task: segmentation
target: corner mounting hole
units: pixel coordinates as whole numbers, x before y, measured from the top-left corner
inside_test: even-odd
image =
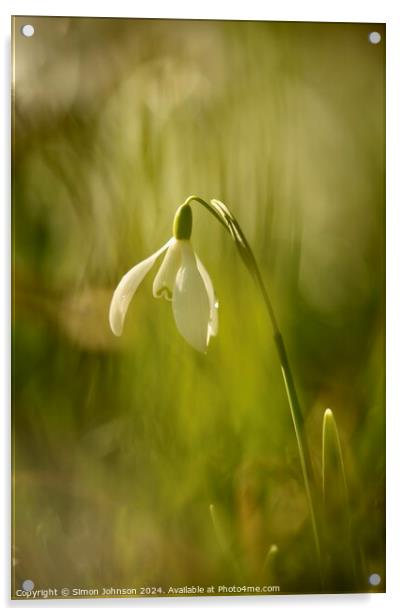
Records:
[[[21,28],[21,32],[23,36],[29,38],[33,36],[35,32],[35,31],[34,27],[30,24],[26,24]]]
[[[370,43],[375,45],[381,42],[381,34],[378,32],[374,31],[370,33],[368,38]]]
[[[28,592],[32,591],[34,589],[34,585],[35,586],[33,581],[29,579],[26,579],[22,584],[22,589]]]
[[[374,573],[369,576],[369,584],[373,586],[377,586],[380,584],[381,580],[381,576],[379,574],[375,573]]]

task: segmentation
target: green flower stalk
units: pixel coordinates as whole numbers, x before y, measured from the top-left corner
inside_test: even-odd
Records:
[[[235,243],[237,249],[242,260],[257,286],[262,296],[272,328],[274,340],[280,363],[288,401],[296,437],[306,496],[308,504],[316,554],[319,568],[321,561],[321,550],[318,530],[316,510],[313,494],[314,477],[309,449],[304,428],[304,419],[299,402],[291,368],[283,339],[270,298],[251,248],[239,224],[233,214],[226,205],[214,198],[209,203],[197,196],[192,195],[186,199],[182,207],[188,205],[194,200],[207,209],[230,234]]]

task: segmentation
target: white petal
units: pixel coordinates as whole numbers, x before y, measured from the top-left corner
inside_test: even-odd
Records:
[[[208,295],[210,307],[209,335],[210,336],[216,336],[218,332],[218,303],[215,294],[212,282],[208,273],[205,267],[202,263],[198,256],[196,254],[196,260],[198,269],[203,279]]]
[[[208,344],[209,333],[210,307],[208,295],[204,281],[197,267],[196,258],[189,241],[184,240],[180,240],[180,245],[182,256],[182,264],[177,274],[173,295],[173,311],[176,324],[179,331],[189,344],[197,350],[201,352],[205,352]]]
[[[137,264],[123,276],[114,292],[110,306],[109,313],[109,321],[112,332],[117,336],[121,335],[127,310],[131,300],[138,287],[147,273],[151,268],[159,255],[172,244],[174,238],[171,238],[168,242],[152,255],[146,259]]]
[[[153,295],[157,298],[164,297],[169,300],[172,300],[174,285],[177,273],[181,263],[181,252],[179,243],[174,237],[174,241],[169,248],[155,277],[153,285]]]

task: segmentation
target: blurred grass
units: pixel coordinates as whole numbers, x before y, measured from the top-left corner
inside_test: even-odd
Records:
[[[332,586],[337,584],[340,591],[348,589],[353,591],[362,575],[357,572],[355,536],[352,521],[349,503],[349,497],[341,444],[335,418],[331,410],[327,409],[323,416],[322,463],[322,469],[323,481],[322,485],[323,507],[323,532],[325,544],[325,575],[328,583]]]
[[[335,411],[343,450],[353,524],[357,531],[363,573],[355,590],[367,591],[370,573],[384,574],[384,111],[385,46],[368,44],[370,30],[385,32],[381,25],[46,18],[29,18],[37,33],[30,40],[18,35],[24,18],[16,18],[13,157],[14,365],[13,400],[15,499],[15,583],[34,578],[36,587],[233,583],[235,575],[218,543],[208,507],[213,503],[229,534],[231,548],[248,583],[257,583],[271,545],[279,546],[270,576],[287,593],[317,590],[308,518],[294,435],[275,351],[263,306],[228,237],[212,219],[194,205],[194,246],[212,276],[220,304],[220,331],[204,358],[188,347],[175,329],[170,304],[151,298],[152,275],[145,280],[129,310],[124,336],[117,341],[109,331],[107,315],[111,295],[122,274],[169,239],[174,209],[190,194],[221,199],[233,209],[252,245],[275,304],[294,367],[316,470],[320,475],[322,411],[329,406]],[[342,591],[343,575],[324,590]]]

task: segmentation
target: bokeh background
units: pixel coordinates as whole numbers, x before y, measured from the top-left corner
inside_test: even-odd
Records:
[[[384,132],[385,28],[377,24],[277,23],[30,17],[36,33],[29,39],[19,33],[27,18],[14,18],[13,57],[13,591],[26,579],[34,580],[36,588],[214,584],[279,584],[283,593],[384,590],[384,268]],[[199,205],[194,205],[193,244],[212,277],[220,304],[220,331],[204,357],[188,346],[175,328],[170,304],[152,297],[152,272],[145,280],[130,307],[123,336],[115,339],[108,326],[108,307],[115,286],[125,272],[168,240],[175,208],[190,194],[223,200],[233,210],[253,248],[274,305],[289,352],[304,413],[318,490],[321,482],[321,435],[323,411],[330,406],[336,418],[343,450],[350,502],[355,572],[350,575],[335,520],[324,556],[327,562],[324,587],[319,584],[295,438],[275,349],[263,304],[228,235]],[[382,42],[372,46],[367,38],[372,29],[382,33]],[[381,574],[382,583],[373,589],[367,580],[371,573]],[[272,544],[278,548],[275,558],[266,558]]]

